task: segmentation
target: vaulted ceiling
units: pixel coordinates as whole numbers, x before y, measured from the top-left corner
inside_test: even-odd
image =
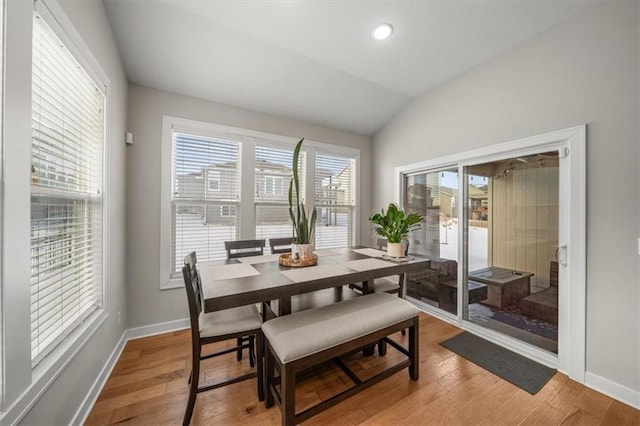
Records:
[[[286,1],[142,0],[104,0],[110,21],[130,82],[137,84],[235,106],[369,135],[373,134],[415,97],[544,31],[582,10],[596,0],[456,1],[333,1],[311,0]],[[378,42],[371,37],[372,27],[383,22],[391,22],[395,31],[389,39]]]

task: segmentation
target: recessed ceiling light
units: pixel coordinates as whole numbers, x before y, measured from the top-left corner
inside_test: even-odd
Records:
[[[384,24],[380,24],[373,28],[372,33],[371,33],[373,38],[377,40],[384,40],[388,38],[392,33],[393,32],[393,28],[390,24],[386,23],[382,23]]]

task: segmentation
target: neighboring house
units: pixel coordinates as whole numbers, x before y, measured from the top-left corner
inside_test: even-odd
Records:
[[[187,174],[176,177],[176,198],[195,203],[178,207],[178,214],[200,214],[203,224],[228,226],[236,222],[236,211],[239,201],[239,177],[236,163],[211,164],[201,171]],[[288,206],[288,190],[292,172],[290,167],[264,160],[256,160],[255,175],[255,203],[261,205],[260,220],[261,224],[289,222],[289,215],[283,215],[282,205]],[[316,176],[316,203],[319,209],[323,206],[331,206],[350,205],[352,202],[348,187],[351,180],[351,172],[349,167],[345,167],[338,175],[330,170],[318,170]],[[325,225],[336,224],[338,216],[329,208],[324,210],[324,216],[319,218]]]
[[[352,165],[347,165],[338,173],[328,169],[320,169],[316,170],[316,207],[318,211],[318,223],[327,226],[348,226],[349,214],[345,211],[344,207],[354,205],[353,194],[351,190],[352,174]]]
[[[470,220],[475,220],[488,221],[488,186],[484,185],[480,187],[473,185],[469,185],[468,189],[470,202],[469,206],[471,210],[470,215]]]

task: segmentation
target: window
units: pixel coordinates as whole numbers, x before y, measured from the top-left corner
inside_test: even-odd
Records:
[[[32,365],[36,364],[94,311],[102,307],[103,297],[103,264],[102,231],[103,190],[102,185],[105,93],[102,85],[98,85],[38,14],[34,14],[33,41],[32,103],[31,206],[31,348]]]
[[[221,178],[220,172],[214,171],[210,171],[207,173],[208,179],[208,187],[209,191],[216,191],[216,192],[220,191],[220,176]]]
[[[291,237],[292,229],[288,208],[288,185],[292,175],[291,165],[293,156],[293,148],[284,148],[277,146],[269,146],[265,144],[260,144],[255,147],[255,199],[256,221],[256,238],[265,239],[283,237]],[[286,181],[286,189],[282,188]]]
[[[235,217],[236,215],[236,207],[233,205],[223,205],[225,206],[220,206],[220,215],[223,217]]]
[[[283,195],[283,184],[282,177],[270,176],[265,176],[265,195]]]
[[[293,236],[288,203],[288,189],[292,174],[293,151],[297,139],[248,130],[165,116],[163,120],[163,144],[162,169],[168,172],[162,174],[161,288],[181,287],[180,274],[184,257],[194,249],[201,261],[227,258],[223,241],[242,239],[266,239]],[[316,248],[344,247],[355,243],[356,213],[356,168],[358,156],[357,150],[323,144],[306,140],[299,158],[299,174],[302,191],[301,196],[307,209],[317,208]]]
[[[4,133],[3,118],[4,92],[4,26],[5,4],[4,0],[0,0],[0,176],[3,176],[2,163],[3,163],[2,152],[4,151],[2,138]],[[3,350],[3,344],[0,342],[0,384],[4,384],[4,361],[2,356]],[[2,321],[4,317],[2,310],[2,301],[1,297],[2,293],[0,290],[0,330],[3,330]],[[0,411],[4,410],[4,390],[0,390]],[[2,237],[4,242],[4,236],[0,228],[0,237]],[[2,205],[0,200],[0,213],[2,211]],[[0,266],[0,276],[2,276],[2,270]],[[0,278],[0,289],[1,287],[2,280]],[[4,199],[4,194],[0,199]],[[1,185],[4,186],[4,181]],[[4,389],[3,385],[1,388]]]
[[[315,201],[318,217],[318,221],[316,229],[316,248],[343,247],[352,244],[354,239],[355,197],[355,159],[351,157],[321,154],[317,152],[315,164]]]
[[[205,260],[224,258],[226,254],[222,242],[226,240],[236,240],[239,235],[239,222],[236,214],[236,206],[239,200],[240,179],[239,164],[239,145],[235,142],[223,139],[178,132],[173,133],[174,140],[172,208],[173,226],[173,273],[178,273],[181,269],[184,257],[193,250],[197,251],[198,259]]]

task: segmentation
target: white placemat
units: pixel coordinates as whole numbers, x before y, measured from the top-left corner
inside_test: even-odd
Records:
[[[370,248],[364,248],[362,249],[356,249],[352,250],[353,252],[371,257],[378,257],[378,258],[386,254],[386,251],[379,250]]]
[[[254,267],[249,264],[245,264],[241,263],[224,265],[215,265],[207,264],[207,262],[203,262],[199,264],[203,282],[207,282],[228,279],[238,278],[258,275],[260,274]]]
[[[350,261],[345,263],[344,265],[349,268],[354,270],[361,271],[365,271],[370,270],[390,267],[395,266],[394,264],[380,259],[370,258],[365,259]]]
[[[345,249],[319,249],[321,250],[316,250],[313,252],[319,256],[325,256],[338,255],[343,253]]]
[[[304,267],[283,271],[281,273],[290,279],[295,282],[300,282],[342,275],[346,272],[335,265],[316,265],[318,266]]]
[[[264,263],[274,261],[278,261],[280,254],[273,254],[269,255],[264,255],[252,256],[240,258],[238,258],[239,261],[246,264],[251,264]]]

